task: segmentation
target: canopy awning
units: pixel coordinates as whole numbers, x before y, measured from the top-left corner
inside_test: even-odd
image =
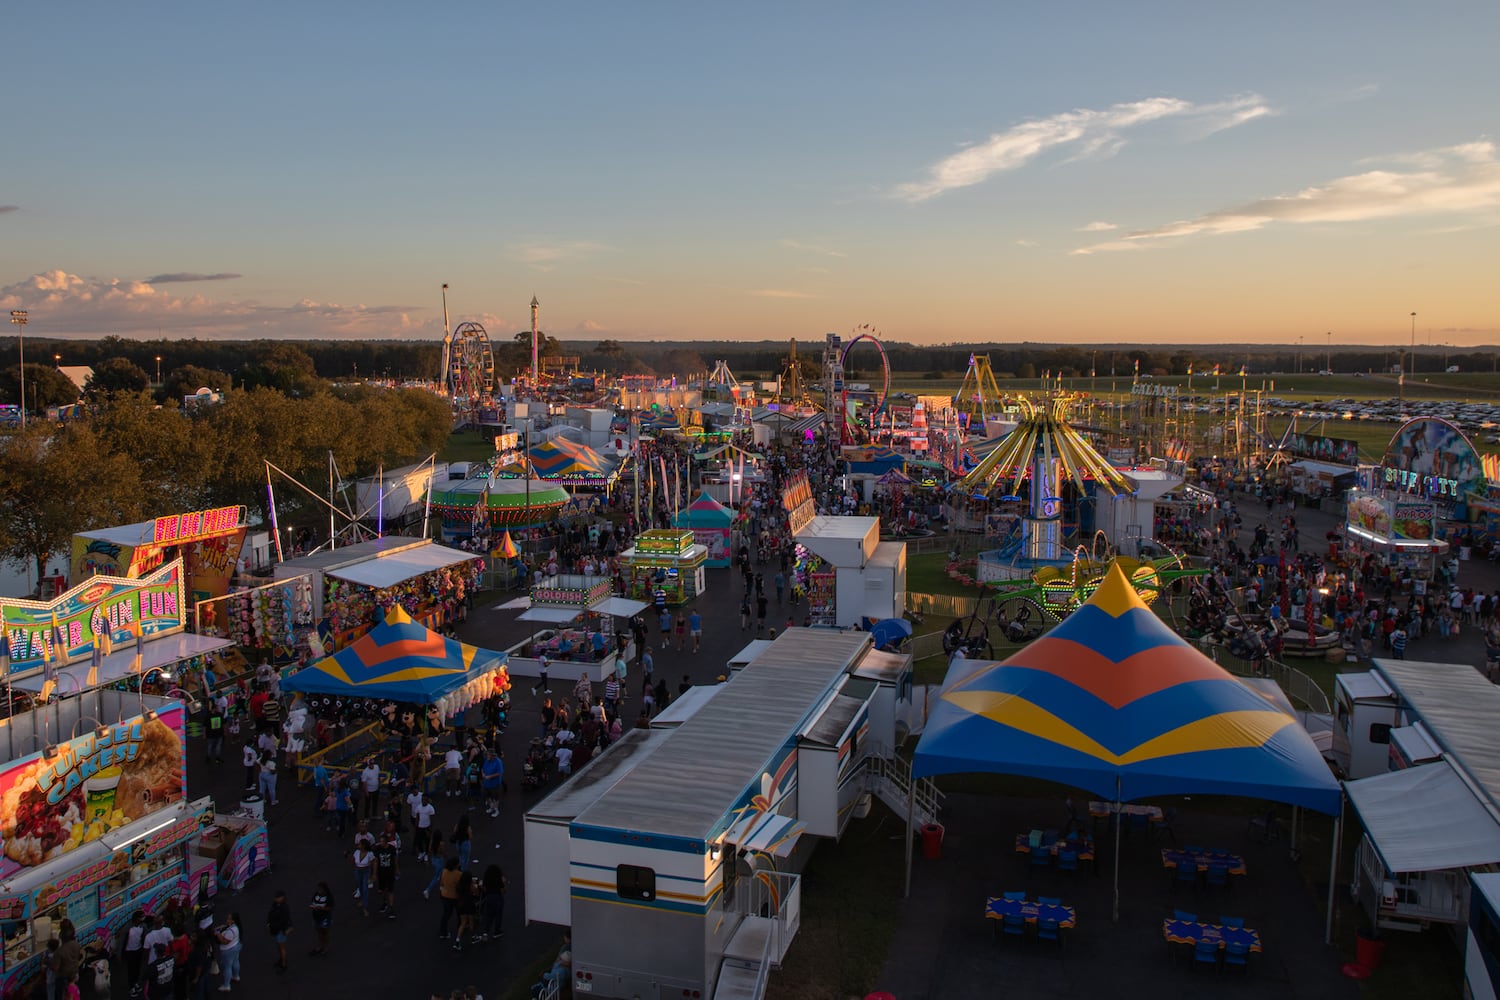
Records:
[[[233,642],[226,639],[181,632],[166,637],[148,640],[142,645],[141,674],[231,646]],[[116,650],[104,657],[94,685],[108,685],[134,674],[135,645],[132,641],[116,642]],[[57,696],[68,695],[84,689],[91,666],[90,660],[81,660],[57,671]],[[39,670],[34,674],[16,679],[12,684],[17,689],[40,692],[45,682],[44,673]]]
[[[329,572],[327,575],[358,585],[375,589],[385,589],[422,574],[475,559],[475,554],[432,544],[404,550],[382,557],[377,557]]]
[[[491,610],[511,610],[529,608],[531,603],[529,595],[524,595],[514,598],[499,605],[494,606]]]
[[[539,606],[530,608],[518,616],[519,621],[546,623],[553,624],[565,624],[573,621],[582,615],[585,609],[579,608],[572,608]]]
[[[618,617],[631,617],[650,607],[646,602],[615,596],[602,599],[593,603],[588,610],[593,613],[610,615]]]
[[[1482,804],[1447,759],[1344,783],[1344,788],[1378,854],[1389,872],[1401,873],[1464,868],[1500,862],[1500,823]]]
[[[806,828],[806,824],[792,817],[774,813],[751,813],[732,828],[725,836],[725,842],[745,850],[771,854],[779,858],[787,857],[795,846],[797,839]]]

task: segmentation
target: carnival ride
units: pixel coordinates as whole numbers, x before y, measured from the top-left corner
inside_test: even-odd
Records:
[[[1036,404],[1024,397],[1016,398],[1022,415],[1019,424],[959,482],[959,491],[974,499],[985,500],[998,496],[1011,502],[1022,501],[1027,505],[1015,532],[996,549],[981,554],[986,579],[1024,579],[1041,566],[1066,566],[1063,546],[1064,484],[1070,484],[1076,497],[1074,505],[1095,499],[1100,492],[1113,496],[1132,493],[1135,487],[1100,455],[1067,421],[1068,411],[1079,397],[1063,392]],[[1023,487],[1029,495],[1021,497]]]
[[[1132,587],[1149,607],[1165,597],[1160,605],[1171,624],[1181,632],[1188,622],[1172,596],[1194,591],[1196,579],[1209,576],[1209,568],[1193,566],[1179,553],[1148,560],[1116,555],[1101,531],[1095,533],[1093,547],[1076,546],[1067,565],[1036,567],[1026,579],[989,584],[994,590],[979,601],[971,615],[954,621],[944,636],[945,653],[961,647],[971,655],[992,655],[991,627],[997,629],[1000,640],[1021,644],[1039,636],[1083,605],[1104,580],[1112,562],[1118,561]]]
[[[476,322],[465,322],[457,325],[451,334],[444,338],[444,375],[450,395],[455,399],[476,402],[492,395],[495,388],[495,366],[492,346],[487,333],[482,325]]]
[[[1004,412],[1004,398],[995,379],[988,355],[970,354],[967,370],[959,388],[952,398],[953,408],[960,415],[969,432],[983,435],[986,422],[991,418]]]
[[[851,339],[844,343],[836,334],[828,333],[825,354],[824,386],[827,399],[825,410],[835,422],[835,432],[829,435],[830,446],[853,444],[858,419],[850,417],[850,390],[845,380],[848,358],[855,345],[867,340],[878,352],[882,368],[882,384],[877,402],[869,414],[869,431],[873,430],[881,415],[885,412],[890,392],[891,374],[889,360],[884,348],[877,336],[879,331],[867,322],[854,328]]]

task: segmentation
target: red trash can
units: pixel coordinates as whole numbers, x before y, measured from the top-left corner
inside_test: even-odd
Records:
[[[922,841],[923,857],[929,860],[936,860],[941,858],[941,848],[944,830],[940,824],[930,823],[923,826],[920,831]]]

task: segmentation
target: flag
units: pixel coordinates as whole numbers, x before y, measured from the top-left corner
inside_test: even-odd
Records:
[[[1212,375],[1217,378],[1220,374],[1221,365],[1216,363],[1213,368]]]
[[[86,675],[85,688],[92,688],[98,685],[99,672],[104,658],[103,638],[100,634],[96,634],[93,640],[90,661],[90,667]]]
[[[1187,374],[1190,378],[1193,374],[1193,364],[1190,362],[1187,367]]]
[[[45,630],[43,646],[43,662],[49,666],[53,665],[60,659],[66,662],[67,657],[66,640],[55,611],[53,611],[49,626]]]
[[[1139,371],[1139,367],[1140,363],[1139,358],[1134,360],[1134,370],[1137,374]]]
[[[138,674],[142,671],[144,639],[142,627],[140,621],[132,621],[129,626],[129,630],[135,639],[135,649],[130,671],[132,673]]]

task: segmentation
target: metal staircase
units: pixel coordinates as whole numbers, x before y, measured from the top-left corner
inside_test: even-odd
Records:
[[[912,780],[911,764],[905,759],[893,753],[885,756],[873,755],[865,760],[865,775],[866,789],[888,806],[899,817],[905,819]],[[942,799],[942,794],[931,779],[918,779],[915,788],[913,824],[918,827],[938,822]]]

